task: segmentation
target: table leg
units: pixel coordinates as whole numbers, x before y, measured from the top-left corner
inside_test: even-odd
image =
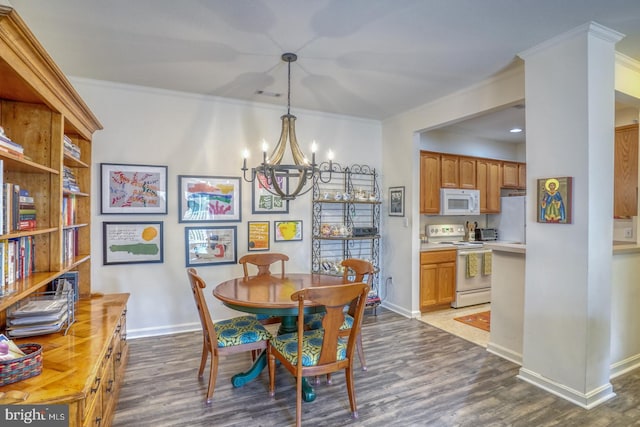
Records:
[[[234,375],[231,380],[232,385],[237,388],[242,386],[256,378],[266,366],[267,362],[267,358],[266,351],[263,351],[253,364],[249,370]],[[306,376],[302,378],[303,400],[306,402],[311,402],[316,399],[316,395],[312,386]]]
[[[312,386],[307,377],[303,377],[302,382],[302,397],[305,402],[311,402],[315,400],[316,396],[316,395]]]
[[[240,387],[256,378],[266,366],[267,360],[266,350],[264,350],[254,362],[252,366],[247,371],[239,373],[233,376],[231,380],[233,387]]]
[[[297,332],[297,316],[281,316],[281,323],[279,328],[276,335],[282,335],[284,334]]]

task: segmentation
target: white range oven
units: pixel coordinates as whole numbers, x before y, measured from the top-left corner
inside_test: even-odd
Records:
[[[451,306],[457,308],[491,302],[491,259],[492,251],[484,247],[482,242],[472,240],[473,236],[463,224],[439,224],[437,225],[427,225],[426,230],[426,235],[429,243],[448,245],[457,249],[456,270],[456,294]],[[471,240],[465,241],[465,236]]]

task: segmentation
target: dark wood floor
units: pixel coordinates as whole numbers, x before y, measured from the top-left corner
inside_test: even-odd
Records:
[[[489,353],[483,348],[416,320],[410,320],[379,307],[377,316],[367,314],[362,334],[369,370],[355,372],[355,385],[360,419],[351,420],[343,374],[335,374],[331,386],[324,383],[316,386],[317,400],[303,405],[303,424],[313,426],[537,426],[621,426],[640,425],[640,369],[613,380],[616,397],[588,411],[517,379],[518,366]],[[276,398],[269,398],[267,388],[268,375],[266,369],[258,379],[240,388],[232,388],[230,377],[250,365],[249,355],[240,354],[221,359],[216,389],[210,407],[203,404],[207,384],[197,380],[202,334],[196,332],[177,335],[130,340],[130,358],[113,426],[286,426],[295,424],[295,381],[282,367],[277,371]]]

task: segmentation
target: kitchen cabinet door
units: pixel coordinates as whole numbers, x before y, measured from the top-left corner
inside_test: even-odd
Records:
[[[524,163],[519,163],[518,166],[518,188],[521,189],[526,189],[526,164]]]
[[[502,162],[502,187],[507,188],[518,188],[519,184],[519,178],[518,163],[514,162]]]
[[[477,159],[476,165],[477,187],[480,191],[480,213],[500,213],[500,162],[495,160],[485,159]]]
[[[467,189],[476,189],[476,159],[468,157],[459,157],[459,180],[460,188]]]
[[[459,188],[459,165],[458,156],[445,154],[441,154],[441,187],[446,188]]]
[[[639,139],[638,124],[623,126],[616,128],[615,135],[614,168],[614,217],[637,216],[638,190],[638,149]]]
[[[455,299],[456,261],[457,252],[453,250],[421,253],[420,280],[420,310],[424,311],[444,305],[448,305]]]
[[[423,214],[439,214],[440,210],[440,154],[422,151],[420,161],[420,212]]]

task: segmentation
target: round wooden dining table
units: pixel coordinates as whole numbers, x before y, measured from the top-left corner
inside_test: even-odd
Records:
[[[234,278],[218,284],[213,291],[213,295],[230,308],[243,312],[273,316],[279,316],[282,320],[278,334],[297,332],[298,302],[291,300],[291,295],[295,292],[304,288],[320,286],[326,286],[344,283],[342,277],[308,273],[289,273],[287,274],[264,275]],[[256,378],[266,366],[266,352],[262,352],[248,371],[237,374],[232,377],[232,383],[234,387],[239,387]],[[303,381],[303,399],[308,402],[315,400],[315,394],[312,387],[307,381]],[[305,313],[321,312],[324,308],[308,302],[305,309]]]

